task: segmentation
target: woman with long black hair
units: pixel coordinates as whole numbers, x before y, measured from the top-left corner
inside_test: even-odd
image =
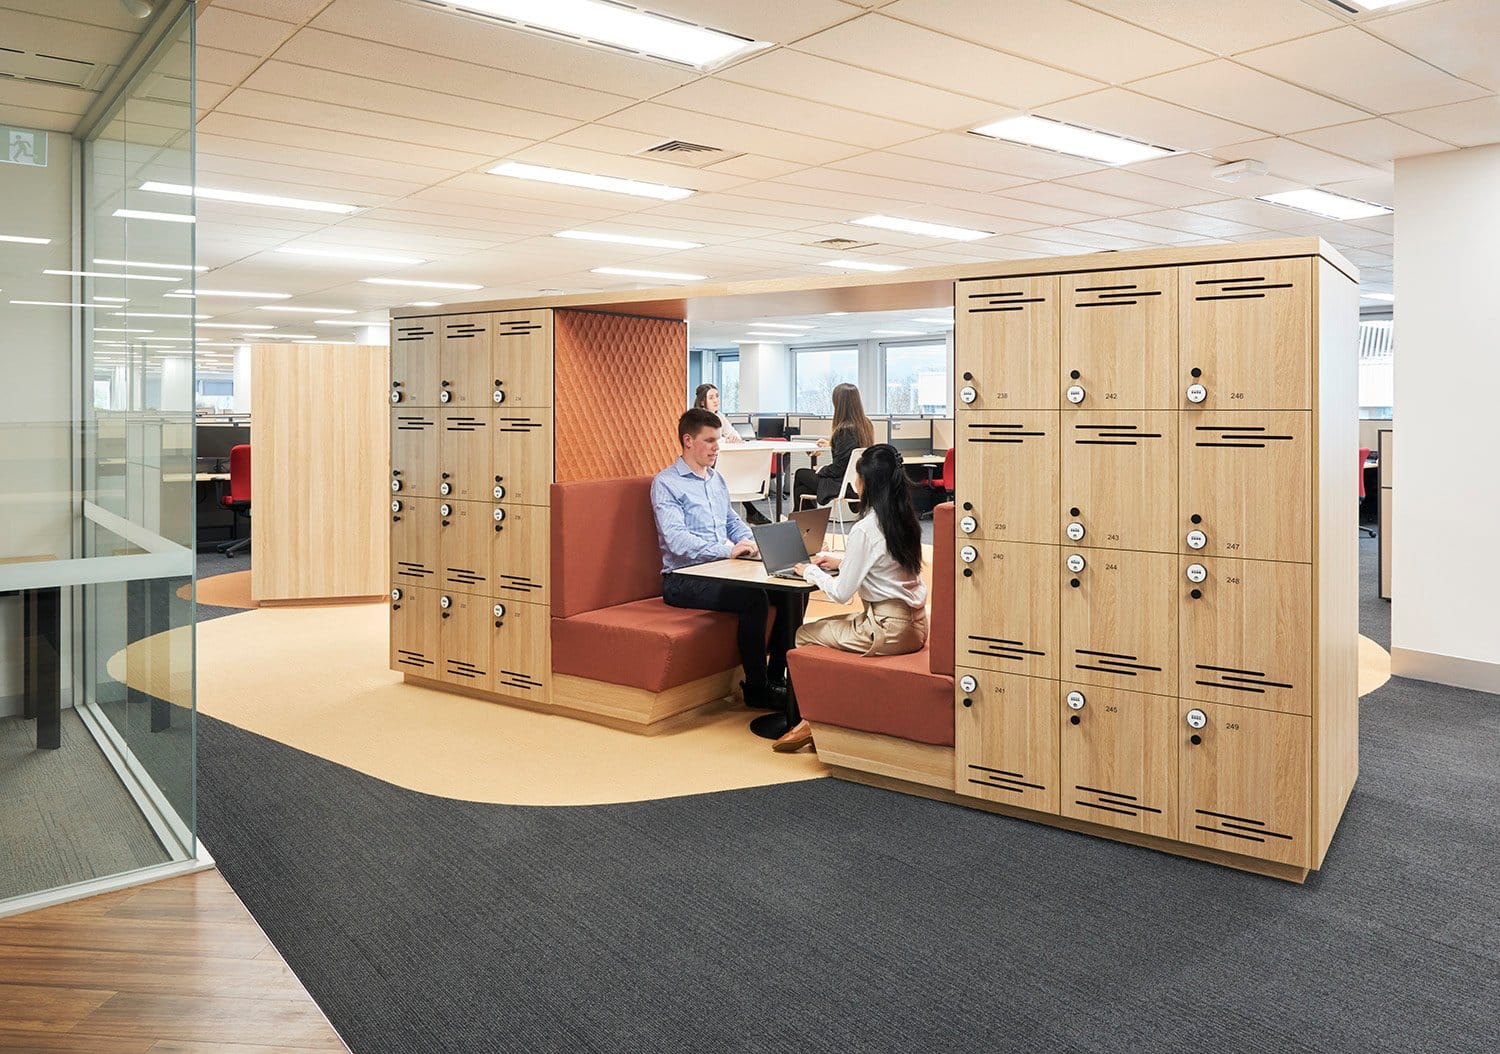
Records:
[[[817,554],[810,563],[797,565],[796,570],[806,581],[819,587],[834,603],[847,603],[857,592],[863,602],[862,612],[829,617],[802,625],[796,636],[797,647],[815,644],[868,656],[907,654],[921,649],[928,639],[927,589],[921,578],[922,556],[920,528],[899,452],[889,444],[868,446],[856,464],[856,486],[863,511],[847,537],[844,555]],[[774,750],[792,752],[812,742],[811,726],[803,720],[777,741]],[[837,578],[827,573],[837,568]]]

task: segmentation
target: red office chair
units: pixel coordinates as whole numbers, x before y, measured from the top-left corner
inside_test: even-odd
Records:
[[[1365,465],[1371,448],[1359,448],[1359,497],[1362,503],[1366,496],[1365,477]],[[1361,536],[1375,537],[1375,530],[1360,525],[1359,532]]]
[[[786,488],[783,484],[783,471],[784,467],[783,460],[784,455],[774,453],[771,457],[771,478],[774,484],[784,493]],[[787,436],[773,436],[765,438],[761,441],[770,442],[791,442]]]
[[[930,496],[932,507],[950,500],[956,487],[955,476],[955,448],[951,448],[946,452],[941,476],[919,481],[916,485],[933,492]],[[930,515],[930,510],[923,513],[923,517]]]
[[[251,506],[251,445],[243,444],[234,446],[230,453],[230,489],[228,494],[221,496],[220,501],[222,506],[230,509],[233,514],[232,539],[216,546],[218,551],[232,557],[250,546],[250,537],[238,538],[239,519],[242,514],[248,519]]]

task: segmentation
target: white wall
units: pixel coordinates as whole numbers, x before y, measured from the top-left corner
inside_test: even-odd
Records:
[[[1500,274],[1500,144],[1395,162],[1395,344],[1395,398],[1402,425],[1395,461],[1392,604],[1393,671],[1398,674],[1500,692],[1500,488],[1492,408],[1500,388],[1500,342],[1497,338],[1496,276]]]
[[[787,345],[780,343],[740,344],[740,382],[741,386],[740,405],[743,410],[747,409],[759,413],[776,413],[791,409],[790,371],[789,351]]]

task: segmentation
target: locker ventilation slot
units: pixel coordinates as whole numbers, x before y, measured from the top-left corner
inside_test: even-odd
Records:
[[[1046,790],[1044,785],[1028,782],[1023,774],[976,765],[968,765],[970,774],[969,783],[1009,790],[1019,794],[1024,794],[1026,789]]]
[[[1161,672],[1162,667],[1150,665],[1140,662],[1137,656],[1120,653],[1112,653],[1080,649],[1075,649],[1075,654],[1088,657],[1085,661],[1075,663],[1076,669],[1108,673],[1132,677],[1139,676],[1136,671]],[[1099,665],[1087,665],[1089,661],[1097,662]]]
[[[501,685],[529,690],[539,689],[544,686],[542,682],[520,672],[501,670],[499,681]]]
[[[422,669],[433,666],[434,661],[426,657],[423,653],[404,649],[397,649],[397,664]]]
[[[1152,438],[1163,438],[1162,433],[1150,433],[1138,431],[1139,426],[1131,424],[1125,425],[1081,425],[1073,425],[1076,430],[1083,433],[1088,438],[1074,438],[1075,445],[1139,445],[1138,440]]]
[[[536,431],[543,427],[543,422],[527,417],[508,417],[504,418],[497,418],[496,422],[498,430],[502,432],[525,433]]]
[[[470,323],[454,323],[447,326],[444,333],[445,337],[452,339],[466,339],[480,336],[486,332],[485,327]]]
[[[967,310],[969,314],[980,313],[1016,311],[1024,311],[1027,304],[1046,303],[1046,297],[1026,297],[1023,290],[1005,292],[968,294],[969,301],[978,301],[978,305],[971,303]]]
[[[1012,444],[1023,443],[1027,437],[1046,438],[1046,431],[1025,431],[1022,424],[981,424],[966,424],[969,431],[967,441],[971,443],[1008,443]]]
[[[1148,812],[1160,815],[1163,810],[1141,803],[1137,796],[1079,785],[1075,785],[1075,790],[1094,796],[1093,800],[1076,799],[1075,804],[1089,808],[1127,815],[1138,816],[1142,812]]]
[[[1081,308],[1127,306],[1139,304],[1139,298],[1161,296],[1163,290],[1143,290],[1134,284],[1126,285],[1099,287],[1082,287],[1074,291],[1078,294],[1094,294],[1092,300],[1086,297],[1075,302],[1073,306]]]
[[[435,419],[421,416],[398,416],[396,419],[397,423],[395,427],[399,430],[424,431],[435,426]]]
[[[1212,440],[1197,440],[1194,445],[1201,447],[1264,448],[1268,442],[1283,441],[1293,441],[1295,436],[1269,434],[1264,426],[1239,426],[1229,427],[1207,426],[1196,426],[1196,431],[1203,432],[1216,433]]]
[[[1198,301],[1209,301],[1265,298],[1265,290],[1290,289],[1293,283],[1268,283],[1265,276],[1243,276],[1234,278],[1220,279],[1198,280],[1195,285],[1210,287],[1194,297]]]
[[[526,577],[509,575],[500,575],[499,580],[502,588],[511,592],[528,593],[539,591],[543,588],[542,584]]]
[[[435,330],[429,326],[421,325],[414,326],[398,326],[396,330],[398,342],[423,340],[435,335]]]
[[[539,331],[543,328],[541,323],[526,321],[500,321],[498,325],[497,337],[525,337]]]
[[[1222,667],[1200,664],[1195,664],[1195,669],[1218,675],[1218,680],[1196,680],[1196,685],[1221,688],[1242,692],[1257,694],[1266,694],[1266,688],[1294,689],[1291,683],[1269,681],[1265,672]]]
[[[1195,825],[1196,829],[1240,839],[1263,843],[1272,838],[1294,841],[1293,835],[1270,830],[1263,821],[1198,809],[1194,811],[1200,816],[1207,818],[1210,825],[1200,824]]]
[[[481,576],[471,569],[447,567],[446,581],[454,584],[473,585],[485,582],[485,576]]]
[[[486,675],[486,671],[466,661],[454,659],[448,659],[446,663],[446,671],[449,675],[469,679],[483,679]]]
[[[434,574],[433,570],[422,564],[403,561],[396,561],[396,574],[402,577],[420,579],[430,577]]]
[[[1027,649],[1024,642],[970,635],[967,640],[978,648],[970,647],[968,654],[1012,659],[1016,661],[1024,661],[1026,655],[1042,656],[1046,654],[1044,651]]]
[[[487,427],[487,422],[478,418],[465,416],[450,416],[445,419],[445,429],[452,432],[474,432]]]

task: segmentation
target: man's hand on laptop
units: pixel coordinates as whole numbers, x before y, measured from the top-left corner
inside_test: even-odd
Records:
[[[730,554],[730,559],[736,559],[745,556],[753,556],[758,555],[758,549],[756,545],[753,541],[747,539],[734,544]]]

